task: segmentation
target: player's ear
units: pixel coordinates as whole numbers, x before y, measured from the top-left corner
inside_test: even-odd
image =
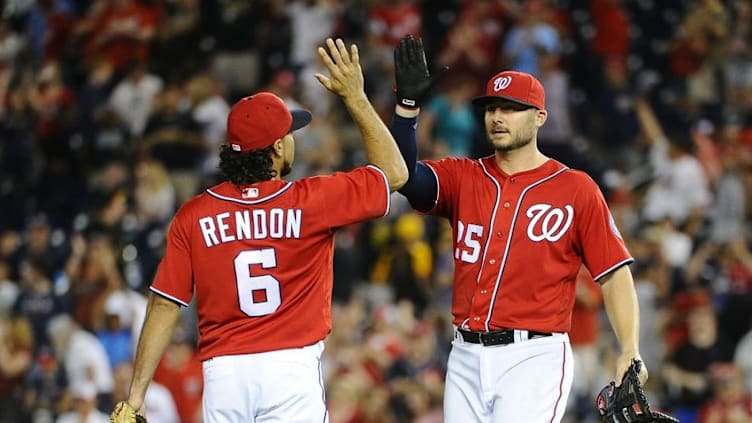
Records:
[[[540,110],[536,110],[536,118],[535,116],[536,125],[539,127],[543,126],[547,119],[547,112],[546,110],[542,110],[538,109]]]
[[[283,143],[284,137],[276,140],[272,145],[274,154],[277,156],[282,157],[284,153],[284,145]]]

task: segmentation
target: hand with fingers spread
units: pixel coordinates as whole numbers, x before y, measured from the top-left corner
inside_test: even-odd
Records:
[[[436,83],[448,69],[447,65],[443,67],[432,77],[429,72],[422,41],[420,38],[416,40],[411,34],[401,38],[399,45],[394,51],[394,58],[397,102],[400,106],[412,109],[419,108],[422,102]]]
[[[359,59],[359,53],[356,45],[350,45],[349,53],[342,39],[333,40],[330,38],[326,40],[328,51],[323,47],[318,48],[319,55],[330,72],[329,77],[317,72],[315,76],[322,85],[330,91],[338,95],[344,99],[352,98],[358,96],[365,95],[364,88],[364,81]]]

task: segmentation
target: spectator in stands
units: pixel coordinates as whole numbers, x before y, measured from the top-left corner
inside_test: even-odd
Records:
[[[148,409],[148,421],[151,423],[188,423],[192,421],[181,420],[178,414],[175,402],[171,393],[165,386],[159,383],[153,382],[148,387],[145,399],[145,408]],[[115,402],[127,400],[128,396],[128,392],[133,371],[133,365],[129,362],[123,362],[114,367],[114,384],[113,398]]]
[[[195,340],[190,338],[187,331],[181,327],[174,331],[171,342],[168,346],[162,359],[154,375],[154,381],[167,388],[174,400],[181,423],[197,423],[201,421],[202,409],[203,376],[201,363],[197,357],[195,347]]]
[[[718,336],[717,319],[711,304],[697,306],[690,310],[687,319],[687,339],[673,351],[664,365],[662,372],[668,392],[669,404],[673,409],[678,419],[682,421],[694,421],[697,417],[700,405],[710,397],[710,388],[709,371],[712,364],[730,360],[729,353],[724,351],[723,344]]]
[[[67,312],[67,308],[63,298],[54,293],[50,273],[49,266],[46,261],[38,257],[32,257],[21,263],[21,291],[13,307],[12,316],[26,318],[30,322],[34,339],[34,345],[38,348],[45,345],[51,345],[48,338],[47,327],[49,321],[57,314]]]
[[[30,324],[25,318],[21,317],[10,319],[0,317],[0,421],[15,422],[27,417],[22,414],[23,408],[18,405],[22,399],[24,375],[31,367],[33,362],[34,340]]]
[[[72,400],[68,386],[68,380],[65,370],[50,347],[43,347],[38,353],[34,365],[26,376],[23,400],[23,407],[30,415],[33,422],[51,422],[55,417],[70,409]]]
[[[10,279],[10,267],[7,262],[7,261],[0,257],[0,318],[9,317],[20,290],[17,283]]]
[[[602,308],[603,300],[600,288],[583,265],[577,277],[574,307],[572,311],[572,329],[569,333],[574,362],[574,378],[568,406],[568,416],[577,422],[586,422],[592,420],[595,409],[592,405],[592,393],[597,391],[604,385],[602,360],[599,348],[600,324],[600,312]]]
[[[479,133],[479,126],[473,109],[469,101],[476,91],[476,81],[468,74],[462,74],[455,77],[447,77],[442,89],[425,106],[421,115],[421,123],[418,128],[418,138],[425,153],[422,157],[443,157],[447,155],[454,157],[471,157],[475,155],[475,139]]]
[[[671,130],[665,131],[657,118],[648,102],[642,99],[637,99],[635,105],[640,124],[651,146],[650,159],[655,177],[647,192],[643,209],[643,217],[650,222],[655,222],[669,217],[678,227],[691,236],[696,234],[704,216],[705,209],[710,201],[710,194],[706,177],[697,159],[692,155],[693,145],[687,124],[677,123]]]
[[[125,76],[114,88],[109,98],[108,103],[119,117],[128,127],[132,136],[140,136],[143,132],[150,114],[155,96],[163,90],[163,81],[161,77],[148,71],[148,63],[137,60],[132,60],[126,69]]]
[[[733,364],[729,363],[719,363],[713,365],[710,370],[711,389],[713,393],[713,397],[702,405],[697,423],[740,423],[752,421],[752,395],[745,389],[742,371]]]
[[[111,293],[107,296],[104,302],[103,324],[96,330],[95,335],[106,351],[110,366],[113,369],[124,363],[130,363],[133,359],[134,345],[132,341],[131,325],[132,315],[128,298],[124,292],[118,290]]]
[[[112,395],[114,384],[112,371],[105,349],[95,336],[78,326],[68,314],[59,314],[50,320],[48,327],[48,334],[52,341],[55,353],[63,363],[70,386],[75,395],[76,389],[82,389],[83,385],[87,387],[84,391],[77,391],[88,407],[88,402],[93,400],[97,408],[105,410],[110,409],[114,406]],[[90,385],[94,392],[94,399],[90,398]]]
[[[74,407],[72,411],[63,414],[56,419],[54,423],[77,423],[81,422],[92,423],[99,422],[103,423],[108,421],[108,416],[97,409],[97,389],[95,384],[89,381],[81,381],[73,385],[71,390],[74,403]]]

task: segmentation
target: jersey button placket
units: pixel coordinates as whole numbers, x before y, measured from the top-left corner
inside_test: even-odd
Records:
[[[508,201],[504,203],[503,206],[503,207],[508,209],[508,207],[509,209],[511,205],[510,202],[509,203]]]

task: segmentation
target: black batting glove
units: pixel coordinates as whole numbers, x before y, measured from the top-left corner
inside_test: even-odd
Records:
[[[422,41],[422,39],[414,39],[412,35],[408,35],[400,39],[399,45],[394,51],[396,90],[397,103],[403,107],[412,109],[419,108],[422,102],[427,97],[430,90],[449,67],[443,66],[437,75],[431,76],[429,72]]]

